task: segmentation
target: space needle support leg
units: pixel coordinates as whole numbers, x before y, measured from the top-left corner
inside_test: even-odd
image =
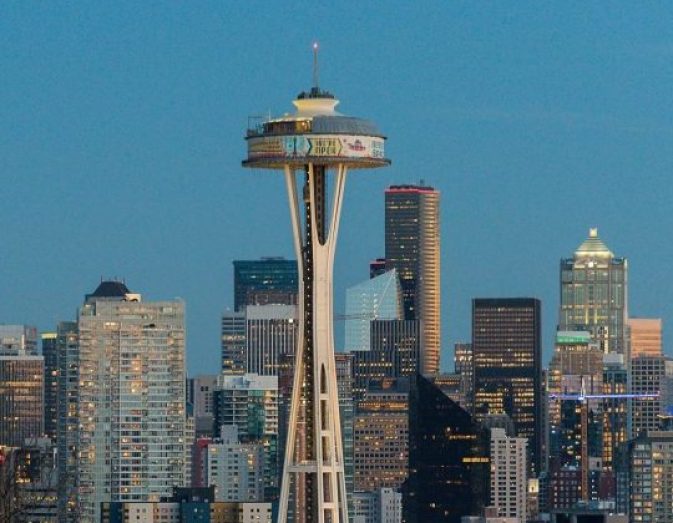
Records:
[[[291,400],[290,414],[281,483],[281,489],[279,505],[278,523],[287,523],[289,496],[292,463],[296,462],[295,456],[296,448],[296,432],[298,420],[299,402]],[[303,246],[300,213],[294,170],[285,165],[285,178],[289,204],[296,257],[299,275],[303,274]],[[301,361],[303,354],[303,317],[299,315],[298,337],[296,348],[296,361]],[[293,398],[299,398],[301,386],[303,379],[303,367],[299,365],[293,379]],[[300,276],[298,286],[298,308],[302,311],[304,293],[303,280]]]

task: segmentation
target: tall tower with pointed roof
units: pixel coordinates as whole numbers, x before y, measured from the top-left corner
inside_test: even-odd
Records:
[[[598,229],[591,228],[587,239],[578,247],[572,258],[562,259],[560,265],[560,292],[559,331],[588,331],[604,353],[612,353],[623,354],[628,361],[626,337],[626,322],[628,315],[628,264],[626,258],[616,257],[598,235]]]

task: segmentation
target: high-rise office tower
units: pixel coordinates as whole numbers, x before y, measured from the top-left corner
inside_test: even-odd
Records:
[[[420,322],[416,320],[375,320],[370,322],[370,349],[363,351],[353,351],[353,363],[354,395],[356,400],[360,400],[366,392],[369,383],[373,380],[379,380],[383,378],[394,378],[413,375],[419,372],[419,357],[421,346]]]
[[[428,375],[439,373],[441,340],[440,315],[440,192],[431,187],[407,185],[389,187],[385,193],[385,251],[386,269],[396,269],[401,282],[405,320],[422,320],[422,334],[421,373]]]
[[[28,441],[34,440],[42,436],[44,432],[44,358],[35,354],[26,354],[16,355],[4,353],[4,348],[0,348],[0,446],[21,447]]]
[[[298,313],[296,305],[269,304],[265,305],[249,305],[236,312],[222,314],[222,369],[225,374],[237,374],[248,373],[277,376],[279,362],[284,354],[294,354],[298,339]]]
[[[246,305],[282,304],[291,305],[297,305],[298,281],[298,272],[296,260],[286,260],[281,257],[264,257],[259,260],[237,260],[233,262],[234,268],[234,311],[242,311]]]
[[[436,522],[460,523],[463,516],[478,516],[489,502],[489,484],[490,462],[489,456],[490,434],[463,409],[443,394],[441,390],[421,375],[417,375],[412,382],[409,401],[409,476],[402,488],[403,500],[403,520],[407,523]]]
[[[264,450],[264,479],[265,496],[267,500],[275,500],[278,495],[278,432],[279,428],[278,391],[278,377],[252,374],[242,375],[220,375],[214,393],[214,416],[215,434],[220,433],[221,427],[234,425],[237,427],[238,437],[242,443],[256,443],[262,445]]]
[[[59,380],[58,359],[57,336],[57,332],[49,332],[41,334],[42,350],[42,355],[44,359],[44,429],[45,435],[51,439],[54,443],[56,442],[58,415],[57,406],[58,386]]]
[[[191,396],[191,402],[193,409],[195,436],[197,438],[206,436],[215,437],[218,432],[214,431],[214,390],[215,392],[218,376],[216,375],[199,375],[187,380],[188,384],[188,396]]]
[[[627,349],[626,330],[626,322],[628,315],[628,264],[626,258],[616,257],[599,237],[597,229],[590,229],[589,236],[575,251],[573,258],[562,259],[560,265],[560,292],[559,331],[589,331],[603,352],[625,354]]]
[[[461,388],[461,394],[465,403],[460,405],[470,412],[474,411],[472,403],[474,395],[474,373],[472,347],[472,343],[456,343],[454,346],[454,361],[455,373],[459,375],[461,380],[460,386]]]
[[[371,261],[369,265],[370,271],[370,278],[374,278],[386,272],[387,271],[386,267],[385,258],[378,258]]]
[[[526,521],[527,468],[526,463],[527,454],[526,449],[527,442],[526,438],[508,437],[504,429],[500,428],[492,428],[491,433],[490,451],[491,469],[490,483],[491,487],[491,505],[497,508],[499,517],[514,518],[519,522]]]
[[[540,301],[534,298],[493,298],[489,299],[474,299],[472,305],[472,347],[474,367],[474,410],[479,420],[486,414],[507,414],[514,423],[516,436],[528,438],[529,464],[537,476],[542,463],[542,439],[543,435],[541,377],[541,336]]]
[[[662,411],[662,407],[660,395],[665,378],[665,359],[663,355],[640,355],[631,359],[630,369],[631,385],[631,392],[640,396],[632,399],[630,411],[631,415],[630,425],[632,439],[641,433],[659,430],[660,424],[660,415]]]
[[[358,404],[354,422],[354,491],[372,492],[383,487],[399,489],[408,475],[408,442],[409,422],[408,418],[409,378],[391,379],[387,378],[371,384],[364,397]]]
[[[346,294],[345,335],[345,351],[370,350],[370,323],[374,320],[399,320],[403,318],[403,314],[400,285],[396,270],[394,269],[369,279],[347,289]]]
[[[643,355],[651,355],[658,356],[662,354],[662,320],[651,318],[628,318],[627,322],[630,353],[631,358]]]
[[[353,443],[354,421],[354,410],[355,410],[353,390],[353,355],[349,353],[335,353],[335,359],[341,426],[343,447],[344,451],[344,471],[346,486],[346,492],[353,493],[354,461]]]
[[[607,470],[613,471],[618,451],[621,445],[629,439],[628,422],[628,399],[626,395],[629,391],[628,380],[628,374],[623,355],[617,354],[609,354],[604,356],[603,367],[603,393],[605,397],[602,402],[603,420],[603,467]]]
[[[78,315],[79,347],[79,388],[78,401],[79,431],[78,466],[79,520],[83,522],[99,521],[101,502],[152,500],[171,495],[173,487],[184,486],[185,480],[185,347],[184,304],[180,301],[144,302],[139,294],[131,293],[123,283],[105,280],[86,299]]]
[[[59,521],[70,523],[79,522],[79,513],[77,500],[78,472],[78,441],[79,421],[78,402],[80,381],[79,380],[79,336],[76,322],[59,322],[56,331],[57,336],[56,340],[58,368],[58,381],[57,404],[58,419],[57,424],[57,467],[59,480],[58,485],[58,505]]]
[[[334,355],[333,322],[333,266],[337,235],[347,173],[357,169],[383,167],[390,163],[384,156],[385,138],[371,121],[345,116],[335,111],[338,100],[318,87],[316,67],[311,91],[301,93],[293,103],[297,109],[294,114],[262,121],[247,131],[248,157],[243,163],[244,167],[275,169],[284,171],[291,211],[291,220],[299,275],[300,342],[297,347],[296,366],[279,510],[279,523],[287,522],[291,489],[299,494],[294,499],[303,504],[293,513],[300,519],[308,521],[345,521],[348,515]],[[297,190],[297,174],[304,184],[300,195]],[[300,201],[304,212],[300,213]]]

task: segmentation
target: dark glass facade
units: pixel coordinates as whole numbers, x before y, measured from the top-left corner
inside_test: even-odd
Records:
[[[44,360],[44,427],[45,435],[55,443],[56,439],[58,414],[57,410],[58,378],[59,373],[58,368],[57,341],[57,337],[56,333],[45,333],[41,335],[42,345],[42,353]]]
[[[297,304],[298,282],[298,272],[296,260],[287,260],[275,257],[269,257],[258,260],[238,260],[233,262],[234,268],[234,311],[240,311],[247,305],[284,304],[293,305]]]
[[[514,423],[516,436],[528,438],[529,463],[536,476],[540,471],[542,460],[542,442],[543,432],[541,370],[541,302],[534,298],[496,298],[492,299],[474,299],[472,306],[472,344],[474,371],[474,410],[478,420],[487,414],[507,414]]]
[[[440,389],[427,379],[417,374],[411,386],[409,401],[409,476],[402,488],[403,500],[403,522],[408,523],[432,523],[437,522],[460,523],[462,516],[480,515],[490,499],[490,437],[488,432],[466,411],[442,393]]]
[[[44,362],[42,356],[0,356],[0,446],[23,447],[27,439],[31,440],[41,437],[44,429],[43,416],[43,396]]]

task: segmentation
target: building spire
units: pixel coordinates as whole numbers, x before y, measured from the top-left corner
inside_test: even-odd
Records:
[[[313,88],[317,93],[319,90],[319,73],[318,58],[318,54],[319,46],[317,41],[312,44],[313,52]]]

